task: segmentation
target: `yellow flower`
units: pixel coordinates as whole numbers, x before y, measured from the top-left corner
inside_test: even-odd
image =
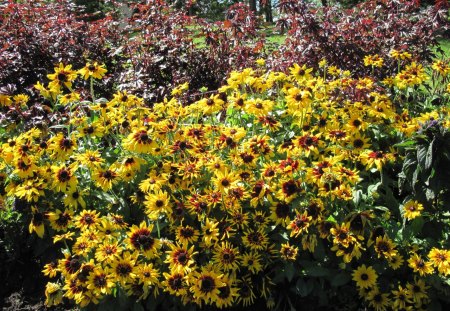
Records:
[[[427,262],[422,259],[419,255],[415,254],[413,254],[408,261],[409,267],[410,267],[414,270],[413,271],[420,274],[420,276],[424,276],[424,275],[433,273],[434,271],[433,267],[431,262]]]
[[[360,266],[352,273],[353,278],[352,278],[356,283],[357,286],[363,288],[368,288],[376,286],[376,282],[378,276],[375,270],[370,266],[366,267],[366,265],[364,264]]]
[[[92,294],[98,297],[111,294],[112,290],[115,286],[114,278],[112,272],[109,267],[105,268],[101,266],[96,266],[90,274],[89,274],[87,282],[87,289],[89,289]]]
[[[120,282],[122,286],[133,283],[133,280],[136,276],[135,272],[136,268],[135,266],[136,260],[135,256],[128,252],[124,252],[111,264],[112,272],[115,278]]]
[[[387,235],[383,235],[385,236],[378,236],[375,241],[375,250],[378,254],[378,258],[383,257],[389,259],[395,256],[397,256],[398,252],[395,248],[396,246]]]
[[[73,211],[67,209],[63,211],[57,209],[56,212],[50,212],[46,214],[52,228],[57,231],[67,231],[68,227],[70,226],[72,221]]]
[[[260,58],[256,60],[256,64],[259,66],[264,66],[265,64],[265,59],[261,58]]]
[[[41,238],[43,238],[45,230],[44,223],[45,216],[44,213],[39,212],[37,208],[36,207],[32,207],[32,217],[31,221],[29,225],[29,232],[31,233],[34,231]]]
[[[142,252],[146,256],[150,258],[154,257],[158,255],[157,253],[161,245],[160,241],[153,236],[152,233],[153,228],[153,224],[146,226],[145,222],[141,222],[140,226],[133,225],[128,234],[129,240],[132,248],[139,252]]]
[[[296,258],[298,253],[298,247],[294,246],[292,246],[288,243],[284,243],[286,244],[281,244],[281,248],[280,253],[282,259],[289,261],[295,261]]]
[[[171,244],[170,246],[171,250],[166,252],[167,256],[166,257],[165,263],[169,263],[169,267],[171,271],[184,272],[191,272],[191,266],[194,265],[194,260],[193,256],[198,252],[194,252],[194,246],[188,249],[186,245],[183,246]]]
[[[9,95],[3,94],[0,93],[0,106],[6,106],[6,107],[10,105],[12,102],[12,101]]]
[[[449,275],[450,273],[450,250],[439,249],[434,247],[430,251],[428,255],[429,258],[433,266],[437,268],[439,273],[445,275]]]
[[[373,55],[368,55],[364,57],[364,64],[365,66],[382,67],[383,63],[383,59],[377,54]]]
[[[80,94],[75,92],[70,92],[72,93],[65,94],[59,97],[59,102],[64,105],[70,104],[71,103],[76,102],[80,100]]]
[[[63,293],[62,289],[60,285],[56,283],[49,282],[46,286],[45,292],[45,296],[46,298],[45,303],[46,307],[56,306],[57,305],[61,303],[63,298]]]
[[[299,66],[298,64],[294,64],[292,68],[291,66],[289,69],[291,74],[297,81],[302,82],[311,78],[313,78],[312,77],[311,73],[313,69],[311,68],[307,68],[307,66],[305,65]]]
[[[297,237],[301,234],[305,232],[307,233],[309,227],[311,223],[312,217],[308,216],[307,212],[303,212],[301,215],[298,211],[295,217],[287,226],[287,230],[291,230],[290,237]]]
[[[220,294],[219,288],[225,285],[221,279],[223,276],[204,266],[200,272],[194,272],[190,277],[189,284],[191,284],[190,289],[195,299],[200,299],[209,304],[214,303],[218,298],[219,292]]]
[[[403,206],[404,216],[407,220],[411,220],[421,215],[421,212],[424,208],[422,204],[417,201],[411,200],[409,201]]]
[[[213,254],[213,260],[216,265],[222,270],[227,271],[234,271],[239,269],[238,260],[240,259],[239,250],[231,245],[229,242],[222,242],[220,246],[218,244],[215,248]]]
[[[64,66],[61,62],[59,66],[54,68],[55,72],[52,74],[48,74],[47,76],[51,81],[49,85],[50,90],[56,92],[60,92],[60,88],[65,85],[70,90],[72,86],[72,82],[77,78],[77,72],[73,70],[72,69],[72,65],[68,65]]]
[[[100,65],[96,62],[92,63],[88,62],[82,69],[78,70],[78,73],[86,80],[90,78],[91,77],[96,79],[100,79],[105,75],[107,71],[104,64]]]

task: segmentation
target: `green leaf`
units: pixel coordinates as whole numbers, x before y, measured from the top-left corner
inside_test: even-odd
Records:
[[[413,140],[407,140],[405,141],[394,145],[394,147],[407,147],[415,145],[415,141]]]
[[[305,297],[307,296],[313,291],[314,287],[314,281],[311,279],[309,279],[306,283],[304,279],[299,279],[296,284],[296,289],[300,296]]]
[[[424,166],[426,170],[430,169],[432,165],[433,159],[433,147],[435,140],[436,139],[433,139],[428,148],[426,155],[425,162],[425,166]]]
[[[427,188],[425,192],[426,199],[429,201],[430,201],[434,200],[435,196],[435,193],[432,189],[428,188]]]
[[[335,287],[339,287],[344,285],[348,283],[351,279],[350,275],[347,273],[343,272],[337,274],[332,277],[330,282],[331,286]]]
[[[314,267],[309,267],[305,268],[305,274],[309,276],[316,277],[325,277],[330,275],[331,271],[328,269],[324,267],[316,266],[312,266]]]
[[[442,309],[442,307],[439,301],[435,300],[432,300],[428,306],[427,310],[432,311],[441,311]]]
[[[427,154],[427,148],[423,146],[419,146],[417,150],[417,160],[420,166],[425,167],[425,162]]]
[[[424,225],[424,221],[422,217],[415,217],[417,218],[413,219],[410,225],[411,230],[413,234],[414,235],[415,235],[421,232]]]
[[[285,274],[288,281],[291,282],[295,274],[295,268],[293,264],[293,263],[290,262],[285,265]]]
[[[135,303],[134,303],[133,307],[133,311],[145,311],[145,310],[141,304],[137,302]]]

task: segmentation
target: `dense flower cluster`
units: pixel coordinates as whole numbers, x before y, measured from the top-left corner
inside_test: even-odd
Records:
[[[95,62],[78,71],[61,63],[49,77],[49,85],[36,84],[42,96],[55,104],[70,107],[70,119],[55,126],[21,131],[19,125],[10,124],[0,149],[1,199],[7,205],[19,201],[26,202],[31,216],[29,230],[41,237],[51,236],[62,249],[62,258],[45,265],[43,273],[52,279],[46,289],[47,305],[59,304],[64,296],[83,306],[97,303],[119,291],[139,300],[166,295],[178,297],[183,304],[214,305],[220,308],[238,305],[249,306],[263,299],[273,309],[282,298],[277,287],[285,279],[302,281],[321,276],[327,281],[343,286],[353,279],[350,291],[359,292],[362,302],[377,310],[425,307],[430,301],[430,277],[448,281],[450,270],[450,249],[442,232],[432,244],[401,233],[415,220],[426,217],[437,206],[410,196],[387,193],[387,179],[402,158],[394,144],[414,135],[426,122],[437,121],[445,128],[449,127],[448,110],[444,108],[424,112],[394,102],[395,92],[407,92],[430,78],[420,65],[402,60],[404,68],[397,76],[378,81],[370,77],[354,79],[346,72],[322,62],[319,72],[298,64],[290,68],[290,74],[250,69],[232,73],[221,90],[188,106],[182,105],[181,96],[188,86],[184,85],[174,91],[174,97],[148,107],[137,97],[124,91],[115,93],[111,101],[101,98],[91,102],[82,101],[72,87],[80,79],[100,79],[107,70]],[[26,104],[26,95],[0,95],[2,107],[19,107]],[[449,73],[448,65],[436,63],[433,68],[444,80]],[[383,59],[375,55],[365,59],[367,66],[382,66]],[[334,272],[344,278],[333,279]]]

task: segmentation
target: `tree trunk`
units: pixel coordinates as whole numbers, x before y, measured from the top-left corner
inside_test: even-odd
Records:
[[[256,13],[257,9],[257,7],[256,0],[249,0],[249,5],[251,10],[255,13]]]
[[[268,0],[264,8],[265,15],[265,19],[267,23],[273,23],[272,7],[271,0]]]
[[[321,0],[322,5],[323,7],[327,7],[328,5],[328,4],[327,0]]]

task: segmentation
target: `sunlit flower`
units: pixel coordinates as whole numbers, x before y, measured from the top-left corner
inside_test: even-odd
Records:
[[[90,78],[91,77],[96,79],[100,79],[105,75],[107,71],[104,64],[99,65],[97,62],[92,63],[88,62],[82,69],[78,70],[78,73],[86,80]]]

